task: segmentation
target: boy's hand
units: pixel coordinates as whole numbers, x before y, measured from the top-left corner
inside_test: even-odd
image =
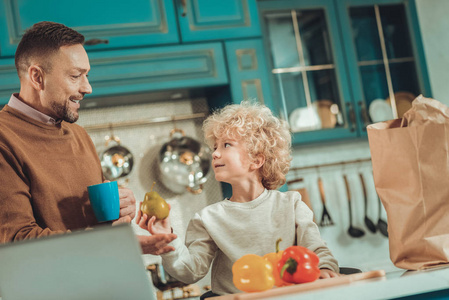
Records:
[[[149,219],[148,224],[148,230],[151,234],[155,235],[156,234],[168,234],[172,233],[172,232],[171,224],[168,216],[166,219],[160,220],[156,220],[156,219],[155,215]],[[148,217],[148,216],[144,214],[144,216]]]
[[[143,214],[140,209],[141,204],[143,203],[140,203],[139,208],[137,215],[136,222],[141,228],[149,231],[152,235],[161,234],[168,234],[172,233],[171,225],[170,221],[168,217],[162,220],[156,220],[156,217],[154,216],[150,218],[147,214]],[[170,204],[169,207],[171,209]]]
[[[324,269],[320,269],[320,274],[319,278],[322,279],[335,277],[339,277],[340,275],[340,274],[333,271],[332,270],[323,268]]]

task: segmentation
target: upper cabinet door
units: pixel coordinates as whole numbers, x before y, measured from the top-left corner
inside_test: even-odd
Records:
[[[281,116],[289,121],[290,127],[293,133],[293,142],[297,143],[353,137],[357,135],[355,118],[349,84],[346,78],[347,73],[338,29],[338,25],[332,0],[306,0],[304,1],[268,1],[260,2],[266,45],[271,61],[271,71],[279,106]]]
[[[369,118],[364,118],[364,128],[371,122],[377,122],[401,117],[412,105],[412,101],[420,94],[430,97],[430,85],[426,75],[424,58],[418,26],[414,1],[394,0],[344,0],[344,6],[339,7],[342,23],[342,30],[351,33],[344,36],[347,56],[354,58],[348,60],[351,80],[354,84],[353,89],[356,99],[367,108]]]
[[[179,43],[179,39],[174,8],[172,0],[135,0],[131,3],[126,1],[99,1],[81,0],[75,1],[57,0],[34,1],[30,0],[5,0],[0,2],[0,56],[13,56],[18,43],[25,30],[38,21],[52,21],[62,23],[82,33],[86,37],[86,50],[112,49],[125,47]]]
[[[178,12],[179,23],[183,42],[211,40],[220,40],[232,38],[251,37],[261,36],[260,26],[258,16],[256,0],[174,0],[176,4]]]
[[[285,119],[289,120],[295,143],[304,143],[333,140],[351,137],[366,137],[366,128],[368,124],[401,117],[411,107],[411,103],[419,93],[431,98],[429,81],[427,75],[414,0],[303,0],[299,1],[279,0],[269,0],[258,2],[262,17],[261,21],[266,43],[265,47],[271,59],[272,78],[281,112]]]
[[[234,103],[239,103],[243,100],[254,99],[273,109],[275,108],[271,94],[269,78],[267,71],[266,60],[262,41],[259,37],[255,39],[235,40],[225,42],[225,46],[228,64],[228,68],[231,85],[232,96]]]

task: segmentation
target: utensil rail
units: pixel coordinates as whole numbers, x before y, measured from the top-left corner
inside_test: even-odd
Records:
[[[320,164],[307,166],[291,168],[290,171],[295,171],[307,169],[312,169],[317,168],[328,167],[333,166],[350,164],[366,162],[371,161],[371,158],[364,158],[366,159],[361,159],[346,161],[337,162],[333,163]]]
[[[87,131],[91,131],[109,129],[113,126],[114,128],[119,127],[127,127],[147,125],[179,121],[197,119],[203,118],[207,117],[207,113],[195,113],[191,114],[175,115],[172,116],[158,117],[146,120],[140,120],[128,121],[113,123],[90,125],[86,125],[82,127]]]

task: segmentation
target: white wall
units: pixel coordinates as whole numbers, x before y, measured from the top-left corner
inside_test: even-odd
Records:
[[[449,0],[416,0],[418,15],[426,59],[430,80],[433,98],[438,100],[449,106],[449,22],[448,14],[449,12]]]

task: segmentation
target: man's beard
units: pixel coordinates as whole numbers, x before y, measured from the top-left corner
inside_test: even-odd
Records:
[[[79,116],[80,115],[76,112],[78,111],[73,111],[71,110],[68,102],[67,101],[62,104],[60,103],[52,103],[52,107],[55,112],[58,116],[62,116],[61,119],[65,121],[70,123],[74,123],[78,120]]]

